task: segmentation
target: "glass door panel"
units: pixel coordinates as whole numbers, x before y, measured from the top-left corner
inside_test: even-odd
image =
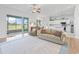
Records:
[[[16,19],[13,17],[9,17],[7,23],[8,21],[8,33],[13,32],[16,30]]]
[[[21,32],[22,30],[22,26],[23,20],[21,18],[17,18],[16,20],[17,26],[17,32]]]
[[[28,31],[28,18],[24,18],[23,25],[23,31],[26,32]]]

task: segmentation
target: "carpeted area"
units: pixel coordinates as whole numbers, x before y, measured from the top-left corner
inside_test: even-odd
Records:
[[[27,34],[25,36],[21,38],[22,37],[18,37],[15,39],[14,37],[15,40],[10,41],[2,43],[0,46],[1,53],[4,54],[58,54],[60,52],[62,45],[57,45],[59,44],[52,43],[48,41],[42,40],[35,36],[31,36]],[[16,39],[17,39],[17,40],[16,41]]]

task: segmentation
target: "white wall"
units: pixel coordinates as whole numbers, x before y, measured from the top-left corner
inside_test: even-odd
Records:
[[[79,5],[76,5],[75,8],[74,19],[74,24],[75,36],[79,37]]]
[[[44,5],[44,6],[41,6],[41,13],[32,13],[32,11],[31,8],[26,6],[26,8],[25,9],[21,9],[21,7],[23,7],[23,6],[19,5],[19,7],[18,6],[16,7],[16,5],[15,5],[16,8],[13,8],[10,5],[7,6],[5,5],[5,6],[4,5],[0,5],[0,28],[2,28],[0,29],[0,35],[6,35],[7,32],[7,22],[6,22],[6,16],[8,13],[9,15],[22,16],[24,17],[25,16],[25,17],[29,17],[30,22],[36,22],[37,19],[39,17],[39,15],[44,16],[43,20],[42,20],[42,25],[44,25],[44,26],[49,26],[49,18],[50,16],[58,16],[58,17],[61,17],[61,16],[73,17],[73,13],[74,13],[74,8],[73,8],[73,5]],[[21,9],[21,10],[18,10],[18,9]],[[26,10],[23,12],[23,10]],[[9,8],[8,6],[10,6]],[[64,8],[64,7],[66,7]],[[21,7],[20,6],[21,6]],[[22,10],[22,11],[21,11]]]
[[[6,35],[7,31],[7,21],[6,23],[7,17],[7,13],[9,15],[13,15],[17,16],[28,17],[24,14],[26,13],[24,13],[15,9],[7,8],[3,6],[0,6],[0,35]]]

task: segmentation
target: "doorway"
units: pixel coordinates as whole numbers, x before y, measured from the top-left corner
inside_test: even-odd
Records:
[[[28,32],[29,26],[29,19],[26,17],[21,17],[17,16],[7,15],[7,34],[10,36],[14,36],[20,34],[22,34]]]

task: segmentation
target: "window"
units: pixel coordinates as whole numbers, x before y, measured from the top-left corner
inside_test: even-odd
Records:
[[[25,18],[24,16],[24,18],[16,16],[7,15],[8,19],[7,20],[7,31],[8,35],[9,33],[22,32],[22,28],[24,32],[27,32],[28,30],[28,18]]]

